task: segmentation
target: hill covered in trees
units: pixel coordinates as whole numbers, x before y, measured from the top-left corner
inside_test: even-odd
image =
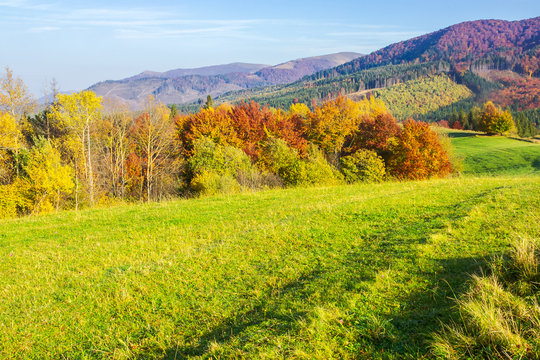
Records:
[[[193,69],[177,69],[164,72],[157,72],[147,71],[129,78],[116,81],[109,80],[94,85],[89,88],[98,95],[128,103],[134,109],[140,109],[149,95],[166,104],[178,104],[196,101],[209,95],[215,96],[232,91],[292,82],[321,70],[331,68],[361,56],[361,54],[350,52],[343,52],[334,54],[298,59],[273,66],[254,64],[237,63],[205,67]]]
[[[217,102],[234,102],[242,100],[252,100],[275,107],[286,108],[297,101],[311,104],[318,103],[343,95],[366,96],[372,92],[391,97],[393,92],[400,92],[400,99],[394,99],[402,104],[394,108],[398,117],[418,116],[427,121],[449,120],[449,116],[458,111],[469,112],[489,99],[497,104],[509,108],[518,116],[524,117],[534,127],[539,126],[534,111],[540,107],[540,98],[538,92],[538,70],[540,46],[540,17],[518,21],[482,20],[462,23],[422,36],[394,44],[331,69],[321,71],[293,83],[231,92],[218,97]],[[434,104],[429,104],[425,97],[434,90],[420,84],[432,83],[434,76],[443,74],[448,80],[444,82],[448,94],[444,95],[440,92]],[[474,96],[454,96],[454,90],[463,89],[465,85]],[[185,111],[197,111],[197,103],[181,107]],[[406,82],[410,85],[401,85],[386,91],[381,89]],[[409,110],[402,112],[407,106]]]
[[[452,64],[456,67],[462,69],[469,67],[473,69],[486,68],[509,69],[529,75],[538,75],[539,67],[538,59],[540,36],[540,17],[520,21],[482,20],[461,23],[440,30],[405,41],[393,44],[363,57],[356,59],[332,69],[319,72],[310,77],[314,80],[326,77],[331,77],[350,74],[373,67],[391,64],[401,64],[436,61],[444,61]]]

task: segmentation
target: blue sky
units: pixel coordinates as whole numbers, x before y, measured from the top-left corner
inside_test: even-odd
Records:
[[[28,86],[37,97],[41,96],[46,85],[54,76],[63,90],[81,90],[100,80],[124,78],[146,70],[164,71],[176,68],[184,68],[236,62],[275,64],[297,58],[343,51],[370,52],[395,42],[440,29],[463,21],[493,18],[515,20],[540,16],[540,1],[520,0],[504,1],[464,0],[442,1],[397,0],[391,1],[323,1],[315,0],[231,1],[217,0],[195,1],[66,1],[0,0],[0,67],[9,66]]]

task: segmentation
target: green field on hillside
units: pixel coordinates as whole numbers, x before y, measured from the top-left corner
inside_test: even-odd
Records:
[[[356,358],[415,359],[429,356],[429,343],[433,333],[456,314],[452,298],[464,291],[470,274],[478,272],[492,255],[507,250],[510,240],[522,235],[539,237],[540,177],[455,178],[429,181],[278,190],[255,193],[81,211],[0,221],[0,359],[93,359],[270,358],[335,359]]]
[[[383,89],[373,91],[373,95],[383,101],[395,117],[400,120],[404,120],[417,115],[430,113],[440,108],[463,100],[472,97],[472,92],[466,86],[457,84],[446,75],[439,75],[424,77],[397,84]]]
[[[486,174],[499,175],[504,174],[508,175],[515,174],[531,174],[540,172],[540,144],[528,141],[509,138],[501,136],[486,136],[480,133],[466,131],[444,130],[444,132],[448,134],[455,149],[455,153],[463,159],[463,173],[468,174]]]

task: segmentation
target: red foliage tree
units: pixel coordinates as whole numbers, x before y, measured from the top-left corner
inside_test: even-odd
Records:
[[[366,115],[362,117],[357,129],[350,137],[346,144],[348,153],[353,153],[360,149],[366,149],[373,150],[380,154],[386,152],[388,148],[388,140],[396,135],[399,131],[399,127],[394,117],[389,112],[375,114],[374,116]]]
[[[463,130],[464,127],[463,127],[462,123],[458,120],[457,120],[453,122],[451,126],[452,129],[461,130]]]
[[[437,125],[444,128],[450,128],[449,123],[447,120],[441,120],[435,123],[437,124]]]
[[[399,179],[425,179],[431,177],[441,177],[449,174],[452,170],[448,155],[441,145],[438,138],[437,134],[430,128],[429,124],[409,119],[403,124],[403,128],[398,134],[393,142],[390,149],[391,153],[388,163],[388,169],[391,175],[395,176]]]

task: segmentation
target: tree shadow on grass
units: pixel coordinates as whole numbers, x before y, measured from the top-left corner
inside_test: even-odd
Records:
[[[302,300],[309,295],[309,291],[306,292],[306,286],[310,283],[317,280],[323,272],[318,264],[314,269],[308,272],[278,288],[274,288],[268,291],[268,293],[261,297],[262,300],[257,304],[246,309],[239,311],[235,315],[225,319],[213,328],[200,336],[194,344],[185,344],[176,348],[168,350],[163,358],[164,360],[183,359],[206,355],[212,343],[229,342],[231,338],[240,336],[251,328],[255,328],[264,324],[271,326],[273,335],[282,335],[294,330],[298,323],[298,320],[306,316],[306,311],[297,308],[284,310],[281,306],[281,300],[294,292],[296,298],[299,293],[301,295],[298,300]]]
[[[448,132],[447,135],[450,138],[456,138],[473,137],[480,135],[477,133],[459,132]]]
[[[484,257],[467,257],[433,260],[427,272],[423,272],[417,261],[419,254],[407,250],[409,245],[413,246],[425,243],[433,233],[446,225],[433,220],[439,215],[454,221],[467,214],[473,204],[496,189],[479,193],[444,210],[435,207],[427,209],[397,231],[390,222],[379,222],[380,229],[371,228],[371,234],[362,234],[362,246],[334,255],[340,259],[338,264],[323,258],[308,271],[278,288],[272,288],[254,302],[248,304],[203,333],[166,352],[163,359],[184,359],[194,357],[208,357],[214,343],[222,344],[228,352],[233,348],[255,348],[258,340],[267,343],[274,338],[289,334],[293,337],[302,330],[299,320],[309,318],[315,306],[330,307],[347,301],[348,297],[365,290],[357,285],[363,282],[372,283],[377,273],[390,268],[394,259],[404,260],[411,272],[410,278],[422,285],[420,290],[399,298],[400,308],[392,311],[382,322],[390,327],[383,335],[370,338],[359,338],[357,344],[360,349],[365,343],[369,348],[371,358],[427,358],[432,334],[441,328],[441,322],[448,322],[454,315],[455,298],[467,289],[467,282],[472,274],[481,272],[488,259]],[[315,302],[310,298],[319,286],[332,294]],[[342,221],[365,222],[365,217],[353,214]],[[355,325],[359,333],[367,334],[364,324]],[[266,340],[258,339],[259,331]],[[333,280],[341,282],[335,287]]]
[[[359,339],[359,343],[370,343],[372,358],[386,358],[415,359],[429,356],[429,343],[433,334],[441,328],[441,322],[446,323],[455,317],[455,298],[466,290],[470,276],[482,272],[487,259],[481,257],[449,258],[438,261],[439,269],[436,273],[422,275],[429,290],[412,293],[400,301],[402,307],[386,319],[382,319],[389,327],[383,336]],[[300,331],[298,320],[308,316],[308,310],[299,306],[283,306],[289,296],[294,296],[297,301],[307,300],[310,294],[308,284],[318,281],[328,275],[318,266],[309,272],[261,297],[262,301],[222,321],[211,329],[195,339],[193,343],[187,343],[168,350],[163,358],[167,360],[197,357],[207,357],[213,343],[229,344],[236,338],[239,346],[249,345],[256,346],[250,339],[251,331],[260,327],[270,331],[272,337]],[[349,267],[355,263],[350,258]]]
[[[437,264],[441,267],[437,273],[427,275],[424,279],[428,281],[427,286],[428,290],[416,292],[409,295],[402,301],[403,305],[400,310],[395,312],[387,319],[389,326],[387,336],[372,340],[372,346],[381,359],[386,358],[414,359],[423,358],[430,358],[429,349],[432,336],[441,329],[443,324],[456,320],[457,313],[455,300],[468,289],[470,275],[485,273],[487,268],[488,258],[482,257],[464,257],[439,260]]]

